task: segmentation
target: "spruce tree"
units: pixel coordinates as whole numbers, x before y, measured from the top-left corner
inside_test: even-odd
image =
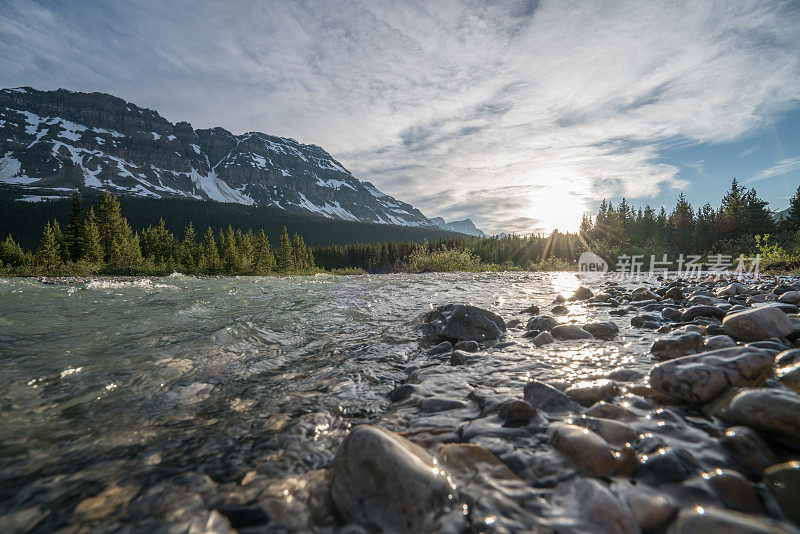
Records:
[[[35,258],[36,264],[45,268],[49,273],[61,264],[61,256],[58,243],[51,223],[47,222],[44,229],[42,239],[36,253]]]
[[[202,258],[204,271],[209,274],[216,274],[220,272],[221,264],[216,241],[212,230],[209,226],[205,235],[204,236],[201,248],[202,250]]]
[[[0,245],[0,259],[5,266],[18,267],[27,263],[27,255],[23,250],[14,240],[11,235],[8,235],[4,241]]]
[[[294,269],[293,262],[293,250],[291,241],[286,227],[284,226],[283,231],[280,237],[280,241],[276,259],[277,267],[278,271],[283,272],[289,272]]]
[[[262,275],[270,273],[275,267],[275,258],[272,251],[267,237],[262,228],[255,239],[254,250],[253,273],[257,275]]]
[[[89,263],[94,266],[99,266],[103,261],[103,254],[99,230],[90,212],[90,218],[83,224],[82,241],[82,256],[78,259]]]
[[[788,232],[796,232],[800,231],[800,187],[799,185],[794,196],[790,199],[789,208],[786,214],[785,213],[780,222],[781,229]]]

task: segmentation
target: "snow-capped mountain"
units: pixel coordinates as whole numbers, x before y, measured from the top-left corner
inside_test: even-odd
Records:
[[[429,220],[442,229],[475,236],[482,237],[487,236],[484,232],[476,227],[472,220],[468,218],[463,220],[447,222],[441,217],[434,217]]]
[[[72,92],[67,90],[39,91],[27,87],[0,90],[0,187],[24,192],[23,200],[36,201],[68,196],[75,190],[86,192],[106,190],[116,194],[155,197],[182,197],[252,205],[273,206],[294,212],[307,212],[327,217],[368,222],[427,227],[437,227],[414,207],[381,192],[370,183],[358,180],[321,147],[257,132],[235,135],[222,128],[194,130],[188,122],[170,123],[153,110],[141,108],[109,94]]]

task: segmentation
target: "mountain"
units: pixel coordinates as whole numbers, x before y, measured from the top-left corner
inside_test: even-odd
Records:
[[[463,220],[454,221],[447,223],[442,217],[434,217],[429,220],[442,229],[485,238],[486,234],[475,226],[472,220],[468,218]]]
[[[185,198],[260,206],[271,206],[292,212],[362,222],[433,228],[438,227],[412,206],[383,193],[370,183],[360,181],[321,147],[258,132],[235,135],[223,128],[195,129],[187,122],[170,123],[153,110],[140,107],[108,94],[71,92],[67,90],[39,91],[25,87],[0,91],[0,189],[26,193],[20,199],[32,202],[67,197],[75,190],[90,194],[106,189],[115,194],[154,198]]]
[[[785,210],[772,212],[773,221],[778,222],[783,218],[787,216],[790,208],[786,208]]]

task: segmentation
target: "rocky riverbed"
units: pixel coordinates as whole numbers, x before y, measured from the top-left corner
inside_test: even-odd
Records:
[[[602,277],[580,280],[574,275],[486,274],[462,280],[454,276],[397,278],[415,295],[391,321],[380,323],[368,304],[398,296],[398,290],[355,279],[348,290],[334,289],[334,301],[322,299],[313,313],[339,313],[381,329],[369,349],[365,343],[316,347],[327,366],[323,375],[299,361],[270,374],[264,369],[237,377],[234,384],[195,382],[181,386],[193,405],[136,429],[143,434],[106,447],[93,463],[52,435],[45,447],[33,435],[20,442],[4,437],[0,530],[135,531],[146,528],[167,532],[230,532],[314,531],[329,532],[686,532],[799,532],[800,470],[800,280],[793,278],[736,281],[707,279],[631,281]],[[128,426],[136,428],[136,418],[122,410]],[[290,282],[287,290],[296,293],[304,282]],[[264,365],[264,356],[239,363]],[[346,311],[324,311],[333,302]],[[214,404],[215,395],[222,397],[226,410]],[[14,410],[14,401],[5,400],[3,410]],[[67,469],[71,453],[79,463]],[[163,425],[173,425],[167,438]]]

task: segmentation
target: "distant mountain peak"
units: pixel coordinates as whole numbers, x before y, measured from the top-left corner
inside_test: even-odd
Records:
[[[256,131],[236,135],[223,128],[196,129],[187,121],[171,123],[153,110],[140,107],[109,94],[72,92],[64,89],[43,91],[22,87],[0,90],[0,187],[28,193],[26,200],[66,197],[74,190],[88,192],[106,189],[115,194],[157,198],[180,197],[263,206],[274,206],[289,211],[355,221],[435,228],[435,224],[415,208],[380,191],[372,183],[360,181],[330,154],[321,147]]]
[[[462,220],[447,222],[441,217],[434,217],[429,220],[437,226],[443,229],[474,236],[485,237],[486,235],[483,231],[477,228],[471,219],[467,218]]]

